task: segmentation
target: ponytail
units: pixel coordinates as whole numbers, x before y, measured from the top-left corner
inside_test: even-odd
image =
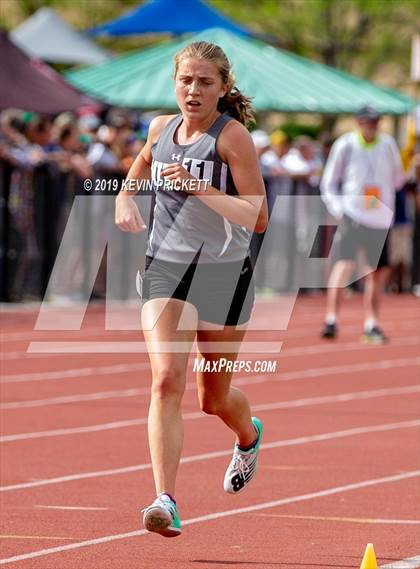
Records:
[[[235,87],[223,97],[219,99],[219,102],[217,107],[220,112],[226,112],[231,116],[246,126],[250,123],[255,122],[255,119],[251,103],[251,99],[240,92],[238,88]]]

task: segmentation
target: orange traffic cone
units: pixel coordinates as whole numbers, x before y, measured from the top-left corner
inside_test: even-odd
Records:
[[[378,569],[378,566],[374,549],[373,544],[369,543],[366,548],[363,559],[360,566],[360,569]]]

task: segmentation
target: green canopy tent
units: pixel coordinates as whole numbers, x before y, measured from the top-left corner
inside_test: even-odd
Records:
[[[313,61],[306,59],[251,38],[240,37],[223,29],[208,29],[198,34],[137,51],[98,65],[67,73],[66,77],[75,87],[112,105],[145,109],[176,109],[173,82],[173,55],[190,42],[203,40],[215,43],[222,47],[232,63],[238,86],[244,93],[253,98],[253,105],[256,111],[270,111],[333,114],[355,113],[362,105],[371,104],[381,113],[399,115],[407,113],[414,104],[409,97],[392,90],[379,87],[370,82]]]

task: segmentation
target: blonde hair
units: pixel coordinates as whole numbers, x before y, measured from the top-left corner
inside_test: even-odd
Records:
[[[234,118],[246,126],[249,123],[255,121],[250,98],[243,95],[235,85],[235,78],[231,71],[231,66],[229,61],[223,50],[218,45],[203,41],[194,42],[186,46],[176,54],[174,58],[175,68],[174,76],[176,77],[181,60],[185,58],[193,58],[202,59],[215,63],[223,83],[228,87],[225,95],[219,99],[217,109],[221,112],[227,112]]]

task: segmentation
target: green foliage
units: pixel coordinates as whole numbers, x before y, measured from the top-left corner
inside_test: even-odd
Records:
[[[204,0],[229,17],[257,32],[277,46],[364,77],[376,80],[385,85],[396,86],[407,83],[409,78],[411,37],[419,30],[420,0]],[[81,29],[89,28],[119,16],[141,3],[143,0],[0,0],[1,24],[9,29],[21,22],[42,6],[50,6],[56,9],[74,26]],[[161,41],[157,36],[115,39],[99,40],[107,47],[120,51],[139,48],[151,42]]]
[[[244,24],[274,38],[277,45],[296,53],[368,78],[377,78],[386,85],[397,85],[407,81],[409,74],[411,38],[419,29],[420,0],[210,0],[214,6]]]
[[[322,125],[306,124],[302,124],[294,122],[287,122],[280,125],[279,129],[285,133],[290,140],[293,140],[299,136],[305,135],[317,140],[322,129]]]

